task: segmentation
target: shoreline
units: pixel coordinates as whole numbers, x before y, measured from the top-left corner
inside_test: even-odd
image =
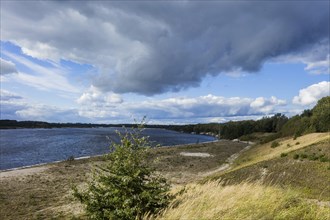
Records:
[[[74,150],[74,146],[71,153],[66,156],[59,154],[55,156],[54,160],[48,159],[46,155],[43,157],[44,161],[41,161],[37,159],[30,160],[27,156],[22,155],[17,163],[13,163],[12,159],[8,159],[4,160],[0,167],[0,173],[19,169],[23,169],[38,166],[62,162],[69,160],[74,156],[74,160],[77,160],[94,157],[98,157],[110,153],[109,147],[102,149],[104,150],[99,150],[93,154],[93,152],[87,152],[87,156],[86,154],[79,155],[80,153]],[[167,144],[172,144],[170,141],[164,144],[159,146],[164,147],[173,147],[184,146],[188,145],[215,142],[219,140],[213,136],[209,135],[201,135],[209,138],[201,138],[201,142],[199,142],[200,139],[196,137],[198,141],[194,141],[192,138],[191,143],[183,144],[179,144],[169,145]],[[47,130],[44,128],[32,128],[35,130]],[[24,128],[21,130],[27,130],[31,128]],[[158,128],[145,128],[148,129],[160,129]],[[111,141],[110,141],[107,146],[111,145]],[[84,129],[92,129],[90,128],[81,128]],[[180,141],[174,141],[175,143]],[[79,154],[76,157],[75,154]],[[110,128],[115,128],[114,126]],[[62,129],[61,127],[57,129]],[[153,148],[156,146],[151,146]],[[153,144],[150,142],[151,145]],[[16,130],[18,129],[13,129]],[[173,130],[168,130],[171,131]],[[92,151],[94,150],[89,150]],[[14,158],[16,157],[11,157]]]
[[[64,217],[71,216],[74,211],[79,210],[79,204],[72,200],[71,194],[72,184],[82,186],[93,177],[93,170],[97,167],[101,166],[107,163],[103,157],[85,157],[69,161],[42,164],[21,168],[17,168],[0,172],[1,191],[0,192],[4,199],[0,208],[6,210],[10,207],[18,211],[14,213],[10,211],[1,213],[8,219],[35,219],[38,212],[38,218],[47,219],[56,216],[60,219]],[[155,168],[155,172],[160,173],[174,187],[192,182],[201,180],[203,178],[202,174],[206,172],[215,170],[222,164],[226,162],[227,158],[243,149],[247,144],[224,140],[206,143],[179,145],[172,147],[160,147],[150,151],[147,159],[151,166]],[[193,156],[184,156],[180,154],[183,152],[193,153]],[[205,155],[212,155],[208,157],[200,157],[200,154]]]
[[[0,176],[1,174],[1,173],[13,171],[26,169],[30,168],[34,168],[37,167],[50,165],[57,164],[59,163],[69,161],[67,160],[57,160],[59,161],[54,161],[47,163],[42,163],[30,165],[19,167],[12,168],[1,170],[0,171]],[[100,155],[86,156],[75,158],[73,159],[76,160],[80,160],[87,159],[95,157],[97,157],[105,155],[106,154],[102,154]]]
[[[37,164],[29,165],[18,167],[0,170],[0,177],[2,177],[2,174],[7,172],[16,171],[33,168],[37,168],[39,167],[55,165],[56,164],[69,161],[69,160],[65,159],[67,160],[60,160],[49,162],[41,163]],[[197,143],[183,144],[174,145],[157,147],[156,148],[152,148],[150,149],[167,148],[178,148],[188,146],[195,146],[201,144],[205,144],[214,143],[222,141],[224,141],[224,139],[219,139],[221,140],[217,140],[204,142]],[[74,160],[81,160],[95,158],[103,156],[107,154],[106,152],[105,154],[93,155],[89,156],[85,156],[74,158]]]

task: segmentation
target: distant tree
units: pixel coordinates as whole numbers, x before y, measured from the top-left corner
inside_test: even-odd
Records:
[[[275,114],[272,118],[271,118],[273,122],[273,132],[279,132],[287,121],[288,121],[288,118],[284,115],[280,113]]]
[[[312,124],[315,128],[317,132],[326,132],[330,130],[330,95],[319,100],[317,104],[312,110],[312,117],[311,122]]]
[[[149,147],[149,143],[146,137],[141,137],[139,132],[128,132],[124,134],[120,134],[121,139],[121,143],[112,145],[114,151],[106,156],[108,160],[107,164],[96,169],[92,181],[88,183],[88,188],[85,190],[80,190],[75,186],[73,186],[74,197],[84,204],[86,212],[91,219],[123,219],[127,220],[136,219],[141,219],[144,214],[149,213],[157,213],[169,204],[171,197],[169,194],[169,185],[165,179],[155,173],[153,169],[146,163],[147,153]]]
[[[304,110],[302,114],[299,116],[304,117],[311,117],[312,115],[312,110],[308,109],[307,109],[305,110]]]

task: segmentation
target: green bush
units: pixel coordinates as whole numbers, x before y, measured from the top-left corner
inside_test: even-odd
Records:
[[[265,137],[262,137],[260,141],[261,144],[269,143],[270,142],[281,137],[281,133],[279,131],[278,133],[272,134]]]
[[[325,157],[320,157],[320,162],[329,162],[330,161],[329,158]]]
[[[308,159],[314,161],[319,159],[319,158],[314,152],[311,156],[310,154],[308,158],[310,158]]]
[[[305,154],[301,154],[301,158],[306,158],[309,157]]]
[[[271,148],[275,148],[279,146],[280,146],[279,142],[275,141],[273,143],[272,141]]]
[[[294,154],[293,159],[296,159],[294,160],[299,159],[299,154]]]
[[[88,183],[87,189],[83,190],[79,190],[77,186],[73,186],[73,193],[74,197],[84,204],[86,213],[90,219],[123,219],[127,220],[136,219],[140,219],[147,213],[153,214],[157,213],[167,206],[172,198],[169,194],[170,186],[164,178],[156,174],[152,168],[146,163],[147,159],[147,152],[149,148],[149,144],[146,137],[139,137],[139,133],[126,133],[125,135],[119,134],[121,138],[121,144],[111,144],[114,151],[106,156],[108,160],[105,166],[97,167],[93,175],[93,180]]]
[[[280,157],[281,155],[281,157],[285,157],[289,154],[285,153],[281,153]]]
[[[293,138],[293,140],[295,140],[299,137],[302,136],[302,132],[301,131],[297,131],[299,132],[296,132]]]

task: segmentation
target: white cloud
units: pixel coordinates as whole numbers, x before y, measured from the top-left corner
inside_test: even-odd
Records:
[[[0,58],[0,68],[1,66],[0,71],[1,69],[0,74],[1,75],[9,74],[16,73],[17,73],[17,70],[15,64],[13,62]]]
[[[261,97],[256,99],[235,97],[229,98],[222,97],[209,94],[209,95],[192,98],[183,97],[163,99],[162,100],[150,99],[140,102],[125,102],[115,105],[106,105],[105,99],[98,99],[97,105],[81,105],[79,113],[82,116],[93,118],[93,117],[100,118],[139,118],[146,116],[151,120],[161,121],[162,120],[166,121],[176,119],[180,120],[201,121],[207,122],[212,120],[212,118],[230,118],[259,117],[262,115],[274,114],[279,106],[284,106],[286,102],[275,97],[267,98]],[[102,100],[104,104],[99,103]]]
[[[106,106],[110,105],[111,106],[115,104],[119,104],[123,102],[123,100],[120,95],[110,92],[103,92],[101,91],[97,88],[92,85],[88,90],[88,91],[82,94],[77,101],[78,104],[86,105],[99,106]]]
[[[28,104],[24,108],[20,109],[15,112],[15,116],[22,119],[27,120],[47,121],[48,122],[73,122],[82,121],[80,122],[86,121],[78,115],[76,109],[66,109],[53,106],[51,106],[40,104],[36,104],[32,105]]]
[[[329,40],[323,40],[318,43],[307,49],[306,48],[300,51],[281,56],[273,59],[273,61],[277,62],[296,63],[303,63],[307,66],[303,69],[308,73],[317,75],[324,74],[330,74],[330,67]]]
[[[4,51],[2,53],[6,55],[9,58],[22,65],[29,70],[26,72],[19,71],[19,72],[10,78],[14,80],[26,85],[34,87],[41,90],[55,90],[65,92],[74,93],[78,93],[79,89],[75,86],[71,84],[68,80],[66,76],[68,72],[60,66],[52,65],[50,62],[51,67],[45,67],[34,62],[22,56],[21,56]]]
[[[21,99],[24,98],[14,93],[10,92],[6,90],[1,89],[0,92],[1,101],[8,101],[17,99]]]
[[[63,108],[41,104],[40,103],[32,102],[24,97],[11,92],[6,90],[1,90],[1,107],[0,118],[3,119],[26,120],[32,120],[54,122],[87,122],[86,118],[80,117],[77,110],[72,108]]]
[[[329,60],[330,58],[329,54],[325,60],[321,60],[313,62],[306,62],[307,66],[306,65],[305,70],[313,74],[330,74],[330,62]]]
[[[319,99],[323,98],[321,97],[329,96],[330,94],[330,82],[324,81],[314,84],[306,88],[302,89],[299,91],[299,95],[294,97],[292,101],[295,104],[304,105],[306,106],[311,105],[315,105]]]
[[[22,96],[20,96],[15,93],[5,90],[1,89],[0,91],[1,99],[1,109],[0,113],[1,119],[16,119],[18,118],[16,114],[17,111],[27,108],[28,104],[27,103]]]
[[[259,97],[255,99],[255,100],[251,102],[250,106],[252,107],[250,108],[256,109],[261,112],[266,112],[264,113],[270,112],[273,110],[274,106],[282,106],[286,104],[286,101],[284,100],[277,99],[277,98],[273,96],[269,99],[265,99],[264,97]]]
[[[279,108],[285,105],[285,101],[274,97],[267,98],[261,97],[255,99],[251,98],[232,97],[228,98],[212,95],[201,96],[192,98],[185,97],[169,98],[160,100],[151,98],[140,102],[135,101],[129,102],[124,102],[121,97],[115,94],[107,94],[101,93],[96,87],[91,87],[88,91],[81,96],[77,101],[79,106],[75,108],[64,108],[46,105],[30,101],[21,96],[6,90],[1,90],[1,119],[31,120],[39,120],[55,122],[90,122],[95,123],[99,122],[114,123],[132,123],[135,119],[139,119],[146,115],[151,123],[175,123],[222,122],[230,120],[256,119],[266,115],[270,115],[279,112]]]

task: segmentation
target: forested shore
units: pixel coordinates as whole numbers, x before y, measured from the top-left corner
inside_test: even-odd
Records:
[[[304,110],[301,114],[289,118],[283,114],[278,113],[270,117],[264,117],[258,120],[231,121],[224,123],[209,123],[199,124],[177,125],[163,125],[145,124],[144,128],[160,128],[178,131],[179,132],[202,134],[215,136],[222,139],[234,139],[239,138],[243,140],[254,140],[258,139],[262,142],[267,142],[280,137],[284,137],[292,135],[299,136],[307,133],[316,132],[325,132],[329,131],[330,117],[330,95],[319,100],[317,105],[313,108]],[[5,120],[0,120],[0,129],[33,128],[82,128],[105,127],[125,127],[129,128],[138,126],[135,124],[104,124],[82,123],[53,123],[38,121],[27,121]],[[261,137],[255,133],[268,133],[268,135]]]

